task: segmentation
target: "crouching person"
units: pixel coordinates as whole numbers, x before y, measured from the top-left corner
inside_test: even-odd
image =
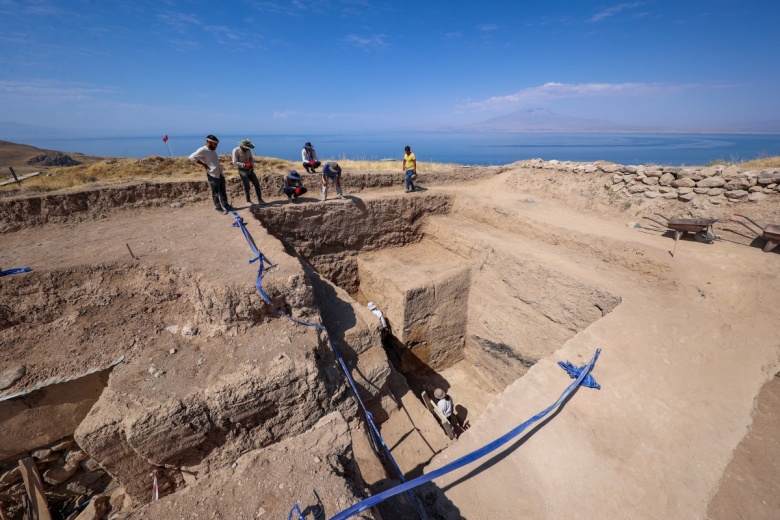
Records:
[[[327,200],[327,196],[329,184],[329,181],[335,184],[337,195],[336,199],[341,199],[343,198],[340,180],[342,171],[341,168],[337,162],[328,162],[323,166],[322,173],[322,199],[323,201]]]
[[[297,171],[291,170],[284,178],[284,183],[283,190],[289,201],[296,200],[300,196],[306,193],[307,189],[303,186],[301,176]]]

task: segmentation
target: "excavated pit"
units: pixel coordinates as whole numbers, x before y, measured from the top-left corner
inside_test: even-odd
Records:
[[[3,308],[0,338],[7,347],[0,352],[3,367],[26,363],[28,373],[18,384],[26,388],[45,378],[76,375],[88,368],[103,368],[123,354],[127,359],[111,377],[99,374],[97,387],[89,377],[50,386],[42,394],[63,395],[64,383],[89,394],[76,410],[72,404],[45,408],[42,396],[26,396],[24,406],[40,417],[68,416],[56,429],[42,419],[35,424],[36,435],[14,434],[24,445],[8,445],[0,466],[0,500],[17,504],[23,489],[15,468],[20,453],[32,453],[43,479],[52,509],[67,510],[80,500],[103,491],[112,479],[124,492],[114,502],[139,505],[149,501],[150,474],[156,470],[162,495],[197,486],[200,474],[216,473],[244,454],[292,439],[336,409],[348,419],[358,416],[330,350],[318,334],[277,318],[273,307],[264,304],[251,284],[255,271],[240,251],[226,260],[218,250],[210,258],[198,250],[167,251],[167,232],[159,236],[138,238],[163,257],[140,264],[118,260],[121,248],[93,265],[69,266],[64,247],[50,269],[7,280],[0,288]],[[342,203],[271,206],[252,210],[264,229],[254,236],[273,265],[263,283],[275,306],[306,320],[321,319],[347,359],[359,389],[406,476],[419,475],[426,464],[449,443],[420,400],[421,391],[442,387],[456,399],[458,414],[468,421],[477,418],[488,401],[535,363],[620,303],[617,298],[495,244],[479,244],[453,211],[453,196],[444,194],[350,198]],[[392,484],[392,476],[378,465],[363,434],[350,433],[358,468],[337,469],[353,482],[365,482],[374,493]],[[376,319],[364,305],[372,300],[385,312],[394,333],[383,345],[378,342]],[[9,419],[23,417],[9,407],[2,425],[11,432],[27,426]],[[208,265],[246,265],[243,269],[213,271]],[[86,240],[102,241],[97,232],[84,231]],[[386,514],[397,515],[398,502],[387,506]],[[6,507],[13,519],[21,509]],[[241,251],[239,241],[230,250]]]
[[[476,418],[489,400],[522,375],[539,360],[558,349],[567,340],[615,308],[621,298],[544,265],[530,255],[519,253],[510,243],[485,241],[483,236],[468,232],[476,224],[453,212],[453,196],[438,194],[412,197],[379,197],[332,204],[291,206],[257,209],[253,213],[265,228],[318,273],[346,291],[352,299],[363,305],[372,300],[386,315],[392,330],[387,352],[418,397],[424,389],[429,395],[439,386],[454,396],[463,419]]]

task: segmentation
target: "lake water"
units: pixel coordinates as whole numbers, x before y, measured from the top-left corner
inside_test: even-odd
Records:
[[[526,159],[536,158],[586,162],[604,160],[622,164],[700,165],[716,160],[741,161],[780,154],[780,135],[714,134],[610,134],[588,133],[459,133],[406,132],[345,135],[220,135],[219,153],[230,153],[240,138],[247,137],[255,143],[255,155],[300,161],[300,151],[304,142],[311,140],[321,159],[351,159],[378,160],[386,158],[400,159],[405,145],[411,146],[419,161],[451,162],[460,164],[499,165]],[[139,157],[170,154],[161,136],[151,137],[23,140],[27,144],[42,148],[100,156]],[[168,142],[175,156],[188,155],[204,144],[204,136],[170,136]]]

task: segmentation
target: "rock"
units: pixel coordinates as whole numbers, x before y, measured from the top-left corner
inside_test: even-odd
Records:
[[[695,190],[694,189],[689,187],[682,187],[677,189],[678,193],[682,195],[682,194],[686,194],[690,193]]]
[[[715,167],[706,167],[699,170],[699,174],[700,174],[702,178],[705,178],[713,176],[720,172],[721,170]]]
[[[673,193],[676,195],[679,191],[675,188],[667,187],[664,186],[659,188],[659,192],[663,194]]]
[[[43,480],[52,485],[58,485],[64,482],[74,475],[78,467],[78,463],[73,467],[68,467],[63,459],[61,458],[42,473]]]
[[[0,486],[7,486],[21,480],[21,471],[18,465],[3,473],[0,476]]]
[[[726,190],[722,188],[711,188],[707,190],[706,189],[705,193],[710,196],[715,196],[722,195]]]
[[[167,327],[164,329],[173,335],[177,335],[179,331],[179,325],[172,325]]]
[[[175,209],[184,207],[184,202],[175,202],[170,205],[171,208]]]
[[[762,193],[766,194],[770,194],[775,193],[775,189],[771,188],[764,188],[763,190],[762,188]]]
[[[27,164],[31,165],[50,166],[63,166],[67,167],[81,164],[81,162],[75,160],[68,155],[57,151],[51,151],[46,153],[38,155],[28,160]]]
[[[698,194],[706,194],[712,189],[721,189],[719,188],[706,188],[696,187],[692,189],[694,190],[693,191]]]
[[[671,186],[678,188],[684,187],[688,187],[692,188],[697,185],[695,180],[689,178],[683,177],[684,178],[679,178],[672,182]]]
[[[74,468],[78,467],[80,462],[89,457],[85,452],[78,448],[71,448],[66,452],[65,457],[65,462],[64,467],[68,469]]]
[[[670,186],[675,179],[674,175],[670,173],[664,173],[660,176],[659,180],[659,184],[663,186]]]
[[[177,350],[176,348],[173,348],[169,350],[169,354],[173,355],[174,354],[178,351]]]
[[[74,441],[73,437],[67,437],[60,440],[50,446],[50,449],[54,451],[63,451],[73,445]]]
[[[678,199],[684,202],[689,202],[695,198],[697,194],[690,192],[682,194],[682,192],[678,197]]]
[[[612,192],[617,192],[625,188],[625,183],[624,185],[621,181],[620,183],[613,184],[610,188]]]
[[[666,199],[670,199],[670,200],[679,198],[677,192],[668,192],[662,194],[662,198]]]
[[[0,376],[0,390],[4,390],[11,387],[20,379],[25,375],[26,371],[26,367],[23,365],[19,365],[8,370]]]
[[[713,204],[714,204],[718,205],[727,202],[727,200],[723,195],[719,195],[721,196],[712,197],[708,200]]]
[[[767,185],[773,183],[780,183],[780,172],[763,170],[757,177],[758,184]]]
[[[645,176],[651,178],[659,178],[665,173],[661,171],[654,169],[649,169],[645,170]],[[670,176],[674,177],[672,174],[667,172]]]
[[[657,185],[659,182],[659,178],[657,177],[646,177],[641,181],[646,185]]]
[[[623,183],[624,182],[629,183],[637,178],[637,174],[635,173],[629,173],[631,174],[626,174],[622,176]]]
[[[108,496],[102,495],[93,498],[83,511],[77,516],[75,520],[100,520],[105,517],[108,512],[110,511],[111,507]]]
[[[612,180],[612,182],[613,184],[621,182],[623,180],[621,175],[613,175]]]
[[[190,325],[188,325],[181,328],[181,335],[188,336],[192,336],[197,335],[198,331],[198,328]]]
[[[682,172],[682,168],[676,167],[664,167],[663,170],[664,173],[668,173],[676,175],[677,174],[681,172]]]
[[[732,191],[727,191],[725,192],[725,196],[730,199],[742,199],[746,198],[750,194],[745,190],[730,190]]]
[[[660,194],[659,192],[651,191],[645,191],[644,194],[645,197],[648,198],[652,199],[656,198],[660,196]]]
[[[629,185],[627,189],[629,193],[635,194],[639,193],[643,193],[646,189],[645,185],[639,184],[631,184],[633,185]]]
[[[736,178],[726,183],[724,187],[725,189],[734,191],[735,190],[746,190],[750,188],[750,183],[748,179],[744,178]]]
[[[94,472],[102,469],[99,463],[90,457],[89,457],[82,461],[81,465],[84,470],[88,472]]]
[[[714,188],[721,187],[725,186],[726,182],[724,178],[719,176],[712,176],[714,177],[705,178],[699,181],[695,186],[701,187]]]
[[[748,191],[751,193],[755,193],[760,192],[764,189],[760,186],[751,186]]]
[[[766,199],[766,195],[760,192],[753,192],[748,195],[748,201],[753,202],[759,202],[765,199]]]

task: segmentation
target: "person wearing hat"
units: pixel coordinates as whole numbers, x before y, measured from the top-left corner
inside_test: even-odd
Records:
[[[369,302],[367,306],[370,311],[379,319],[381,326],[381,338],[384,339],[389,333],[389,327],[386,319],[384,316],[382,311],[378,309],[375,303]]]
[[[252,204],[249,186],[250,182],[253,184],[258,198],[258,204],[264,204],[261,194],[261,190],[258,179],[253,169],[254,165],[252,150],[254,146],[252,142],[245,138],[238,142],[238,146],[232,150],[232,162],[238,169],[245,193],[247,203]]]
[[[440,388],[436,388],[434,392],[434,396],[437,401],[437,406],[442,413],[450,422],[454,426],[459,426],[457,418],[453,412],[454,408],[452,399]]]
[[[296,170],[292,170],[284,177],[284,182],[283,191],[290,201],[295,200],[300,196],[307,192],[307,189],[302,184],[301,176]]]
[[[321,164],[318,158],[315,150],[310,142],[306,142],[302,151],[302,162],[303,166],[307,173],[316,174],[316,170]]]
[[[223,173],[216,150],[219,142],[218,138],[211,134],[206,137],[206,144],[197,150],[189,156],[189,160],[205,167],[209,184],[211,188],[212,197],[216,210],[223,214],[233,210],[227,200],[226,187],[225,179]]]
[[[341,184],[340,185],[341,168],[337,162],[326,162],[322,171],[322,180],[323,184],[322,191],[322,200],[325,201],[327,196],[329,181],[335,181],[336,185],[337,199],[343,199]]]
[[[416,157],[414,153],[412,153],[410,147],[406,145],[405,150],[405,154],[403,158],[403,170],[405,171],[406,189],[407,193],[415,191],[415,187],[413,182],[417,177],[416,167],[417,167]]]

